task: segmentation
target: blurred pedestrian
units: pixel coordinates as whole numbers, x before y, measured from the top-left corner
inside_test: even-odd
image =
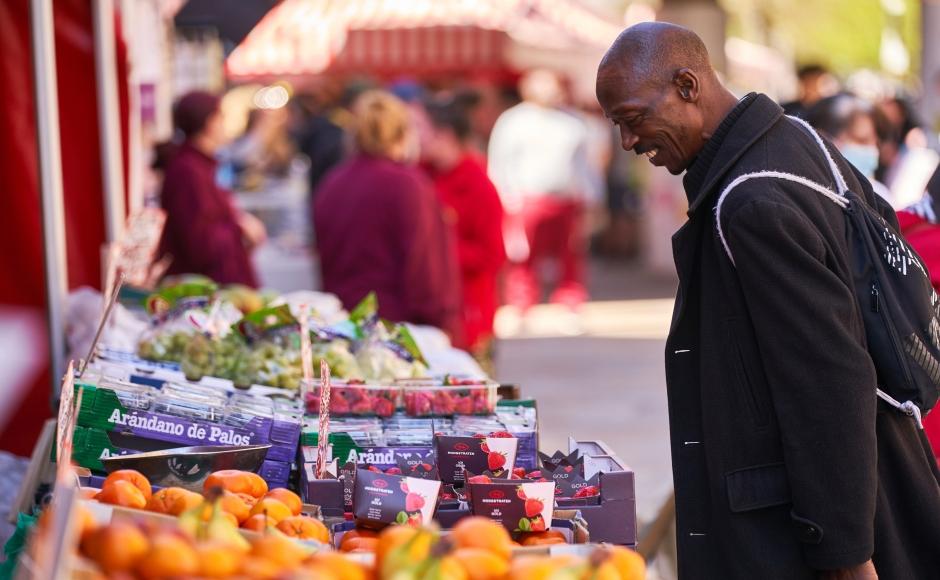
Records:
[[[871,183],[875,192],[893,205],[891,193],[885,185],[876,180],[875,175],[879,162],[879,143],[876,127],[876,109],[871,103],[850,93],[842,93],[819,100],[806,112],[805,119],[833,143],[847,160],[859,170]]]
[[[464,338],[460,345],[483,361],[487,361],[493,336],[493,324],[498,302],[497,278],[506,261],[502,230],[503,210],[497,191],[487,175],[484,161],[469,142],[472,137],[471,122],[467,112],[460,103],[450,100],[445,102],[429,102],[426,107],[430,127],[422,137],[421,151],[423,159],[445,208],[447,219],[456,233],[458,258],[462,282]]]
[[[295,148],[287,133],[288,109],[283,107],[276,109],[262,109],[256,108],[249,111],[245,128],[242,134],[224,148],[219,156],[231,165],[237,185],[244,190],[256,190],[264,187],[266,178],[285,176],[295,155]]]
[[[921,199],[927,183],[937,167],[940,159],[935,151],[929,148],[930,138],[924,128],[921,120],[910,100],[902,96],[895,96],[878,103],[878,109],[887,121],[885,131],[887,139],[882,139],[878,177],[889,188],[898,207],[904,207]]]
[[[422,172],[411,164],[416,139],[407,108],[399,99],[384,91],[372,90],[362,94],[352,108],[355,115],[354,138],[356,149],[353,157],[328,173],[314,197],[313,218],[324,290],[336,294],[347,308],[351,308],[371,291],[377,292],[381,317],[391,320],[435,326],[447,332],[452,340],[459,343],[462,337],[460,319],[460,281],[453,239],[444,222],[443,211],[432,184]]]
[[[296,96],[291,105],[295,118],[291,132],[298,150],[307,156],[311,162],[308,179],[311,195],[315,192],[323,178],[335,167],[344,160],[348,152],[346,126],[348,122],[348,114],[335,104],[329,86],[324,86],[311,93]]]
[[[802,118],[817,101],[835,94],[839,91],[839,82],[823,65],[814,63],[802,66],[797,70],[798,90],[798,96],[795,100],[781,104],[785,114]]]
[[[181,97],[174,110],[174,124],[184,140],[178,147],[160,149],[166,160],[160,204],[167,214],[159,255],[172,257],[167,274],[193,273],[206,275],[221,284],[241,284],[256,287],[258,283],[249,252],[267,239],[264,226],[257,218],[235,207],[230,192],[220,187],[216,181],[218,163],[215,156],[226,141],[219,97],[206,92],[196,91]]]
[[[507,254],[511,263],[507,281],[507,301],[524,312],[540,300],[544,262],[555,262],[559,274],[549,301],[577,308],[587,297],[584,281],[586,242],[584,231],[584,212],[586,196],[593,184],[587,156],[587,130],[582,120],[563,110],[564,92],[559,78],[549,71],[537,70],[526,75],[519,84],[523,102],[509,109],[500,116],[491,134],[488,152],[489,174],[499,193],[507,215],[505,233]]]
[[[914,418],[890,406],[875,394],[880,380],[867,341],[861,308],[869,308],[870,296],[857,295],[853,235],[843,209],[806,183],[832,188],[841,181],[885,218],[887,228],[896,228],[895,215],[836,150],[824,145],[812,129],[783,115],[782,109],[765,95],[751,93],[738,100],[720,81],[701,39],[688,29],[665,23],[642,23],[625,30],[603,58],[597,76],[597,95],[608,117],[620,128],[622,147],[647,156],[652,164],[682,177],[689,203],[688,220],[671,240],[680,282],[666,350],[666,372],[676,504],[679,575],[680,579],[901,580],[937,577],[940,561],[940,470],[930,458],[929,444]]]

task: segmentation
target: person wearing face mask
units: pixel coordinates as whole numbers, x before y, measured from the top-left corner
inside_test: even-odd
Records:
[[[879,164],[879,146],[876,125],[876,109],[868,102],[850,93],[842,93],[819,100],[806,112],[806,121],[831,141],[839,150],[843,157],[853,165],[870,181],[875,192],[893,205],[892,195],[885,185],[876,180],[875,173]]]
[[[386,91],[372,90],[362,94],[353,106],[355,118],[354,135],[356,154],[326,175],[314,196],[313,217],[323,288],[339,297],[345,308],[351,309],[373,290],[377,294],[380,317],[394,321],[434,326],[444,330],[457,345],[462,337],[460,314],[461,289],[453,238],[445,223],[443,209],[428,178],[411,163],[417,140],[408,107],[399,99]]]

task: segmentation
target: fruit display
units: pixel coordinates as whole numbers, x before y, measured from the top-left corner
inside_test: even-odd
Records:
[[[617,546],[601,545],[589,550],[587,557],[514,554],[514,550],[521,546],[546,546],[565,542],[564,535],[554,530],[537,534],[521,534],[517,543],[502,526],[480,516],[461,519],[449,532],[439,532],[436,528],[403,526],[391,526],[378,533],[357,528],[343,533],[339,541],[339,551],[347,553],[372,552],[375,556],[375,576],[382,580],[394,578],[422,579],[497,580],[531,580],[539,578],[568,578],[575,580],[602,578],[613,580],[642,580],[645,576],[645,564],[641,556],[629,549]],[[529,576],[537,568],[540,573]]]
[[[259,472],[274,487],[287,485],[291,464],[296,456],[302,421],[302,409],[293,401],[281,398],[274,399],[249,392],[232,392],[227,388],[196,384],[167,382],[158,387],[142,385],[89,376],[76,383],[75,389],[83,389],[83,403],[78,415],[74,439],[73,459],[80,465],[97,472],[104,471],[103,458],[160,448],[187,446],[270,444]],[[134,436],[127,438],[112,438],[114,431]],[[118,447],[120,443],[129,448]]]
[[[268,303],[280,305],[258,308],[264,301],[258,296],[245,294],[244,288],[215,291],[213,287],[189,283],[182,289],[172,287],[163,289],[147,300],[155,325],[139,342],[138,355],[145,360],[179,363],[188,380],[197,381],[206,376],[231,380],[237,387],[257,384],[295,390],[299,388],[302,375],[300,348],[300,326],[296,315],[297,305],[282,298],[272,298]],[[323,317],[312,310],[307,329],[311,336],[313,368],[318,372],[321,360],[328,362],[335,378],[387,383],[396,379],[426,376],[428,367],[406,326],[379,320],[375,295],[370,295],[346,318],[337,321],[337,311]]]
[[[333,417],[368,417],[372,416],[384,418],[392,417],[399,405],[400,391],[397,387],[338,381],[331,384],[330,403],[330,412]],[[306,407],[308,413],[315,415],[319,413],[320,399],[320,388],[318,384],[307,394]]]
[[[184,529],[195,529],[199,522],[222,520],[233,529],[241,528],[262,533],[275,529],[288,537],[325,543],[330,543],[330,535],[326,526],[318,519],[301,514],[302,502],[299,496],[286,488],[269,489],[264,479],[254,473],[236,470],[223,470],[214,472],[205,479],[203,494],[177,487],[167,487],[154,492],[147,478],[135,470],[126,469],[113,472],[104,481],[101,489],[93,498],[102,503],[179,517]]]
[[[92,525],[82,532],[79,553],[107,577],[144,578],[200,577],[205,578],[315,578],[329,580],[532,580],[547,578],[561,578],[575,580],[642,580],[645,576],[645,564],[640,556],[627,548],[605,545],[595,547],[586,552],[587,556],[513,555],[516,545],[502,527],[480,517],[463,519],[449,534],[429,527],[392,526],[379,533],[355,530],[344,533],[341,552],[316,550],[274,530],[248,540],[234,533],[225,521],[213,518],[199,526],[161,526],[124,519],[101,526]],[[372,554],[369,565],[347,555]]]
[[[167,331],[146,335],[140,341],[138,347],[138,355],[142,358],[148,360],[180,363],[189,342],[192,337],[192,333],[183,331]]]
[[[494,412],[497,401],[497,384],[491,381],[475,380],[463,380],[446,378],[442,381],[400,382],[403,389],[404,410],[407,415],[414,417],[441,417],[459,415],[489,415]]]
[[[203,333],[195,333],[189,337],[180,360],[181,369],[188,381],[200,381],[205,375],[231,380],[236,387],[247,388],[253,383],[257,372],[252,366],[247,345],[242,337],[234,333],[230,333],[223,338],[214,339]]]
[[[303,377],[301,358],[299,332],[259,340],[251,344],[248,353],[248,366],[251,370],[253,383],[292,390],[297,390]],[[327,342],[316,342],[311,345],[313,367],[318,375],[321,360],[330,365],[332,376],[357,380],[365,378],[359,367],[355,357],[351,351],[351,343],[347,340],[338,338]]]

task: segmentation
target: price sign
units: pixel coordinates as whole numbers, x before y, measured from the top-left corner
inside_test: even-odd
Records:
[[[317,461],[317,470],[316,475],[318,479],[324,479],[328,467],[327,462],[327,455],[329,447],[329,424],[330,420],[329,409],[331,387],[330,378],[330,368],[324,359],[321,363],[321,377],[319,419],[318,446]]]
[[[313,380],[313,371],[312,366],[313,362],[309,326],[309,306],[305,303],[300,305],[299,319],[301,348],[301,359],[303,378],[301,382],[301,401],[305,402],[309,388]]]

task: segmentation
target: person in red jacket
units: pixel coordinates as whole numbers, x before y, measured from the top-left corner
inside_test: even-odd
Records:
[[[258,280],[248,252],[266,239],[265,227],[257,218],[236,208],[229,192],[216,183],[217,162],[214,155],[226,141],[219,98],[207,92],[195,91],[182,97],[175,107],[174,120],[177,130],[185,136],[184,142],[168,153],[161,196],[161,204],[167,215],[165,227],[158,255],[172,257],[167,274],[202,274],[221,284],[242,284],[257,288]]]
[[[313,220],[324,291],[337,295],[347,309],[351,309],[372,290],[377,294],[380,316],[389,320],[434,326],[446,331],[456,344],[461,341],[460,306],[460,283],[454,243],[444,220],[442,207],[428,178],[416,167],[408,163],[415,155],[416,140],[407,108],[400,100],[387,92],[374,90],[362,94],[354,105],[355,121],[354,136],[357,153],[325,176],[314,197]]]
[[[910,244],[925,262],[934,288],[940,293],[940,218],[940,168],[934,174],[928,184],[926,193],[920,202],[897,213],[902,233]],[[924,418],[924,430],[940,464],[940,411],[936,408]]]
[[[472,133],[470,120],[466,111],[458,104],[452,101],[430,101],[425,108],[430,126],[422,133],[422,157],[447,213],[447,218],[456,233],[458,259],[460,268],[463,292],[462,314],[464,329],[464,342],[459,345],[485,361],[491,344],[495,314],[498,306],[498,276],[506,261],[502,231],[503,209],[498,193],[487,175],[483,158],[472,150],[468,144]]]

